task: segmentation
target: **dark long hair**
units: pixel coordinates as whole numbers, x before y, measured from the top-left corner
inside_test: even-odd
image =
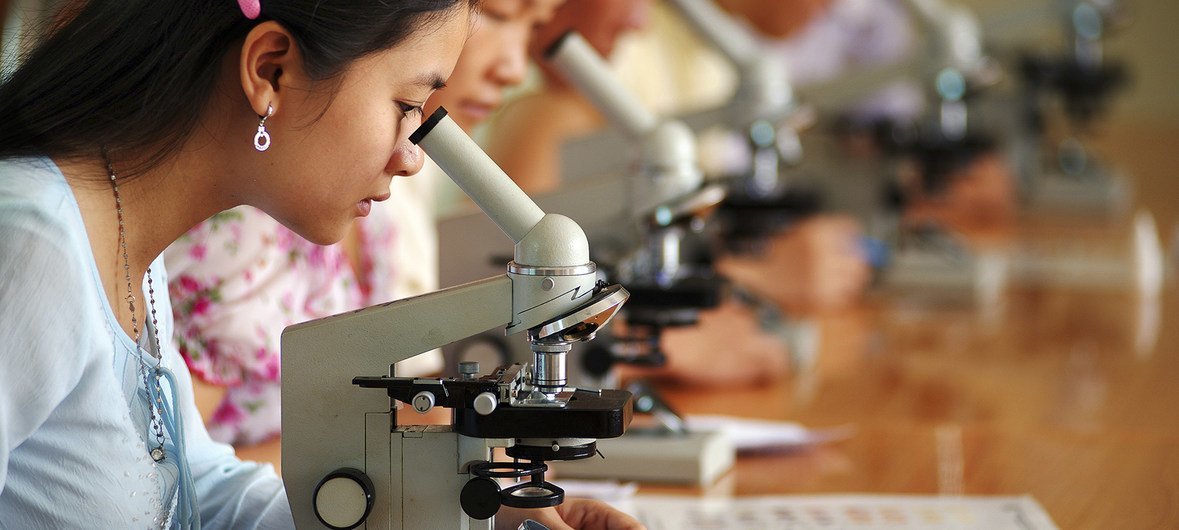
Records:
[[[275,19],[292,33],[303,56],[308,74],[317,80],[330,80],[357,58],[392,47],[464,1],[475,7],[479,0],[263,0],[261,15],[255,20],[246,19],[235,0],[86,0],[70,2],[43,43],[33,50],[0,89],[0,157],[31,155],[67,157],[97,153],[99,145],[114,151],[148,148],[149,157],[138,167],[124,169],[125,174],[134,174],[161,162],[191,135],[209,100],[226,52],[258,23]]]

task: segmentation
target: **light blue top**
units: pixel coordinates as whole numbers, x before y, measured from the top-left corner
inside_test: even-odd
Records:
[[[154,374],[157,363],[120,328],[106,298],[76,199],[60,170],[47,158],[0,160],[0,529],[67,528],[140,528],[181,527],[188,489],[182,486],[189,471],[202,528],[292,528],[293,523],[283,487],[271,466],[238,461],[231,447],[211,441],[195,407],[190,376],[184,362],[169,340],[160,341],[164,348],[160,382],[166,423],[170,423],[165,444],[168,456],[157,465],[147,453],[156,441],[150,430],[140,358]],[[161,338],[170,336],[173,326],[163,262],[158,258],[151,266]],[[146,292],[136,301],[140,322],[150,320]],[[151,336],[146,333],[140,346],[147,347]]]

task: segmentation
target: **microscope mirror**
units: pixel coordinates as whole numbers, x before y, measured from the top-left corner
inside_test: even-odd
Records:
[[[603,289],[593,297],[589,303],[569,314],[549,321],[529,330],[527,336],[532,343],[564,343],[584,341],[592,338],[598,329],[606,325],[629,297],[629,292],[619,284],[614,284]]]

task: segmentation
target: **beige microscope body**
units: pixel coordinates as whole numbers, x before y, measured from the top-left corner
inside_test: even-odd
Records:
[[[593,391],[565,388],[565,354],[573,342],[589,340],[613,315],[628,295],[622,287],[598,284],[585,235],[575,222],[563,216],[543,213],[440,108],[412,137],[516,244],[507,274],[289,327],[282,334],[282,373],[283,479],[298,528],[376,528],[396,530],[427,528],[491,529],[499,504],[527,507],[558,504],[563,498],[561,490],[543,481],[543,461],[584,457],[595,453],[595,439],[620,436],[631,418],[630,393],[615,390]],[[535,356],[531,366],[511,365],[479,378],[470,367],[461,379],[395,378],[394,363],[496,327],[504,327],[509,339],[527,340]],[[500,466],[490,464],[492,447],[502,447],[542,464],[516,476],[533,478],[521,487],[500,492],[493,480]],[[453,408],[454,420],[451,426],[397,426],[394,397],[422,412],[436,405]],[[537,505],[528,498],[548,499]],[[490,473],[475,473],[491,465]]]

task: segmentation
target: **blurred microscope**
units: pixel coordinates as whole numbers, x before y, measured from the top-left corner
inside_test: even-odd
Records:
[[[702,136],[721,136],[724,140],[724,162],[701,160],[705,181],[725,190],[725,197],[705,223],[700,223],[689,237],[679,239],[681,263],[696,262],[696,267],[709,268],[723,252],[758,256],[768,243],[794,222],[817,212],[822,200],[814,190],[791,180],[791,169],[803,156],[798,132],[809,124],[810,114],[795,105],[789,80],[781,62],[767,56],[751,32],[709,1],[677,0],[669,3],[690,27],[723,56],[736,73],[736,87],[724,102],[706,109],[675,115],[674,120],[688,126],[697,136],[698,143],[709,144]],[[630,136],[623,128],[615,126],[586,136],[569,140],[562,148],[562,173],[572,177],[621,171],[624,161],[604,154],[625,150]],[[762,331],[776,336],[786,343],[795,360],[813,357],[816,333],[810,321],[789,319],[773,303],[757,292],[756,286],[730,286],[730,299],[747,306],[758,315]]]
[[[1001,78],[995,64],[983,53],[980,26],[970,10],[938,0],[905,0],[897,3],[917,36],[914,46],[891,62],[854,67],[833,78],[796,88],[800,104],[814,110],[817,125],[801,137],[807,155],[796,170],[799,179],[817,182],[822,189],[825,206],[830,210],[849,213],[859,218],[873,241],[882,243],[870,255],[883,287],[913,293],[947,294],[973,301],[994,299],[1002,289],[1005,274],[1002,259],[972,247],[954,227],[934,219],[915,221],[907,218],[916,200],[942,195],[977,159],[997,149],[992,122],[976,108],[979,99]],[[867,100],[875,104],[871,112],[859,112]],[[903,27],[892,31],[906,33]]]
[[[1108,108],[1110,100],[1129,80],[1123,63],[1106,57],[1104,42],[1110,34],[1128,25],[1129,17],[1124,3],[1118,0],[1056,0],[1043,5],[1022,6],[1023,21],[1040,21],[1039,33],[1049,28],[1061,28],[1059,51],[1022,51],[1014,68],[1022,83],[1018,93],[1017,115],[1011,151],[1026,203],[1033,211],[1113,217],[1127,214],[1133,199],[1133,187],[1125,177],[1102,163],[1085,144],[1085,139],[1093,134],[1097,122]],[[989,25],[997,35],[996,46],[1002,35],[1010,34],[1013,29]],[[1001,18],[1009,23],[1012,15]]]
[[[996,134],[997,124],[987,119],[978,102],[1002,78],[997,66],[984,52],[980,26],[974,14],[966,8],[939,0],[904,0],[904,5],[924,41],[920,52],[914,56],[912,75],[924,96],[925,112],[914,120],[882,123],[877,131],[879,143],[896,163],[885,202],[890,220],[884,227],[897,230],[885,239],[892,241],[894,249],[884,275],[885,285],[906,289],[931,287],[967,295],[970,301],[993,307],[1006,284],[1006,261],[999,253],[973,246],[954,226],[935,219],[903,220],[905,213],[918,197],[937,201],[988,156],[993,156],[1001,149]]]
[[[499,507],[536,508],[559,505],[564,499],[563,489],[545,480],[546,462],[587,458],[597,454],[597,440],[621,436],[632,418],[632,399],[628,391],[575,388],[567,383],[566,356],[574,343],[589,340],[612,318],[629,295],[623,287],[599,282],[584,233],[573,220],[540,210],[440,108],[411,136],[516,244],[507,273],[431,293],[292,326],[282,333],[283,480],[298,528],[353,528],[363,525],[390,529],[451,528],[491,530]],[[440,346],[502,325],[508,338],[525,345],[531,353],[527,363],[505,364],[482,376],[476,363],[464,363],[457,379],[396,377],[394,363]],[[397,426],[399,402],[423,413],[437,406],[453,409],[450,426]],[[513,462],[494,462],[491,449],[502,446]],[[517,479],[505,487],[499,479]]]
[[[699,134],[718,129],[733,131],[741,140],[729,146],[738,152],[729,154],[730,160],[739,162],[715,169],[720,173],[709,177],[726,184],[729,193],[718,214],[716,240],[723,241],[724,250],[734,252],[757,252],[767,239],[780,232],[792,222],[816,212],[822,201],[817,191],[790,180],[791,168],[801,161],[803,154],[799,133],[814,120],[807,110],[797,107],[788,73],[783,63],[767,55],[751,32],[708,0],[673,0],[669,3],[698,36],[721,55],[736,72],[736,87],[728,100],[719,106],[683,115],[678,118]]]
[[[690,260],[684,248],[725,194],[723,187],[705,185],[696,163],[695,140],[684,124],[660,120],[628,95],[603,60],[581,36],[570,32],[552,44],[546,54],[549,61],[617,127],[626,134],[630,143],[617,150],[599,154],[604,158],[633,160],[633,164],[599,174],[562,175],[561,189],[538,197],[537,202],[550,211],[560,211],[584,226],[603,274],[626,285],[632,296],[620,317],[625,323],[624,331],[572,350],[569,356],[569,379],[574,385],[617,386],[614,366],[620,363],[659,367],[664,361],[660,335],[665,328],[695,325],[700,310],[716,306],[725,294],[725,284],[706,263]],[[719,433],[661,432],[658,437],[624,437],[600,446],[606,458],[562,467],[565,475],[699,482],[708,482],[730,467],[735,454],[731,443]],[[440,279],[445,284],[468,280],[504,249],[489,243],[487,221],[478,215],[459,215],[440,220]],[[527,349],[489,334],[481,334],[442,349],[450,364],[473,360],[518,360],[529,356]],[[634,475],[640,464],[667,455],[671,447],[681,448],[679,462],[647,477]],[[656,403],[658,399],[639,396],[635,402]]]
[[[859,218],[871,237],[861,241],[861,249],[875,268],[882,269],[883,284],[905,289],[931,287],[938,290],[994,293],[1003,277],[994,260],[980,259],[951,229],[934,224],[902,226],[901,212],[910,190],[892,185],[902,167],[916,167],[916,185],[922,194],[937,194],[960,168],[995,145],[986,133],[987,126],[970,108],[976,94],[996,82],[996,68],[982,53],[977,22],[969,11],[934,0],[908,0],[901,3],[923,37],[919,51],[893,63],[848,71],[835,79],[806,88],[792,87],[783,58],[774,56],[749,28],[707,0],[673,0],[671,4],[705,44],[720,52],[736,73],[737,86],[725,104],[679,118],[699,133],[718,126],[742,135],[743,145],[730,144],[731,149],[746,152],[744,165],[714,176],[729,184],[729,196],[720,212],[723,239],[738,250],[756,250],[758,244],[790,223],[823,210],[847,213]],[[849,155],[842,117],[863,100],[899,82],[915,83],[925,99],[927,111],[918,117],[875,121],[867,133],[875,154],[868,156]]]
[[[1123,63],[1107,56],[1106,40],[1130,22],[1127,3],[1117,0],[1045,0],[992,6],[981,14],[984,38],[1018,83],[993,97],[991,115],[1006,117],[1003,129],[1009,138],[1004,146],[1017,176],[1027,220],[1051,227],[1051,237],[1038,237],[1034,244],[1019,245],[1010,252],[1008,269],[1012,282],[1027,284],[1054,284],[1085,288],[1133,290],[1145,299],[1158,296],[1165,267],[1162,245],[1153,216],[1146,210],[1132,211],[1135,190],[1130,178],[1105,163],[1087,144],[1096,134],[1114,95],[1130,81]]]

